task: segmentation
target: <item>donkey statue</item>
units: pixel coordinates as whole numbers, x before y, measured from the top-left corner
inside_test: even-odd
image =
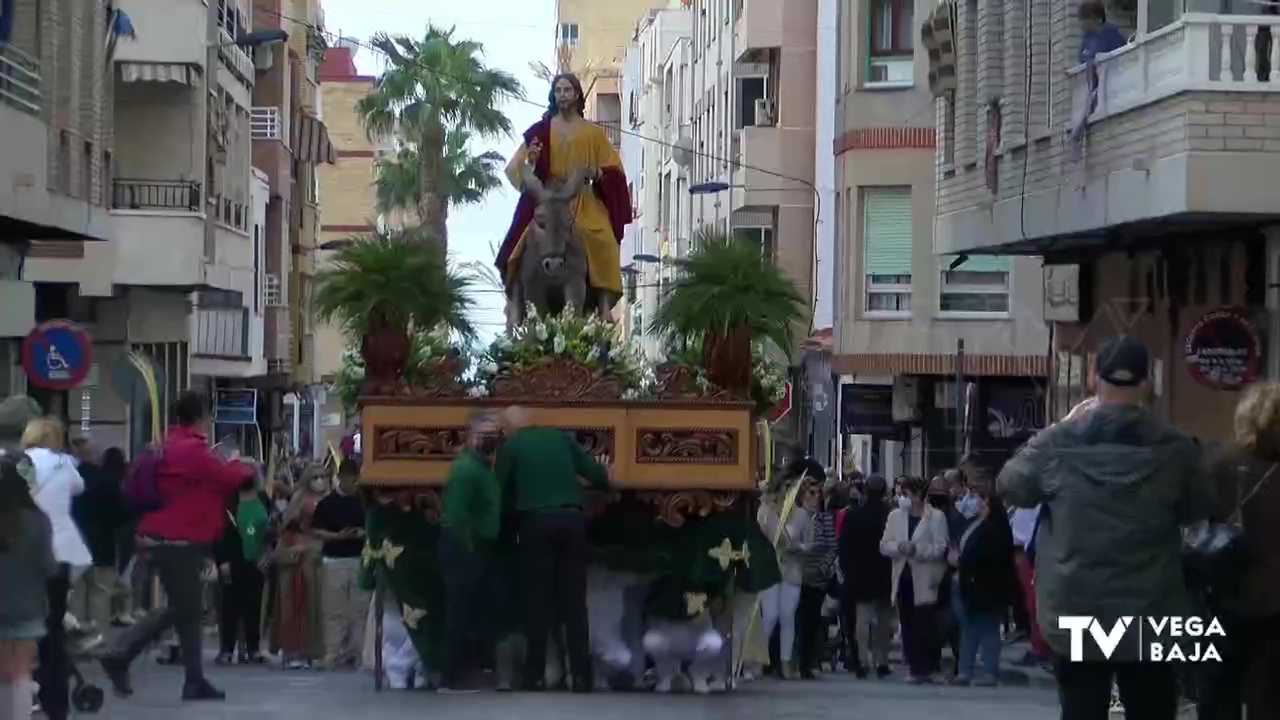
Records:
[[[586,248],[574,229],[570,203],[580,190],[586,177],[586,169],[576,170],[566,178],[546,186],[536,177],[528,163],[521,163],[520,174],[524,191],[531,193],[538,203],[533,219],[527,229],[511,294],[510,322],[514,325],[525,321],[527,304],[532,304],[540,315],[555,314],[567,306],[583,313],[587,298],[588,283]]]

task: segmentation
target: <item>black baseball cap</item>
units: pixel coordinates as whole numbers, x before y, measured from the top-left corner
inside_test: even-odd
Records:
[[[1121,387],[1136,387],[1148,378],[1150,360],[1148,352],[1141,340],[1132,335],[1120,335],[1105,342],[1099,351],[1096,358],[1095,371],[1098,379],[1110,385]]]

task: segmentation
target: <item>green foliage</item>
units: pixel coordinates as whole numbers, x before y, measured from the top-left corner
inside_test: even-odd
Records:
[[[764,343],[754,343],[752,347],[752,381],[750,393],[757,414],[767,413],[783,399],[787,378],[787,366],[784,355],[775,348]],[[678,345],[667,352],[668,361],[687,366],[692,370],[700,389],[710,392],[715,389],[702,365],[700,356],[701,338],[696,338],[690,345]]]
[[[471,134],[463,130],[446,132],[444,145],[442,191],[452,206],[476,204],[482,201],[486,193],[500,186],[502,169],[505,158],[499,153],[490,150],[473,156],[468,147]],[[416,210],[425,191],[421,186],[418,151],[415,145],[405,145],[394,157],[378,159],[375,164],[375,191],[377,208],[382,212],[398,210]]]
[[[429,331],[414,331],[411,336],[410,355],[404,371],[404,379],[411,386],[426,378],[426,373],[432,370],[434,365],[452,356],[457,356],[460,364],[459,373],[465,372],[468,358],[467,354],[460,351],[459,343],[454,342],[456,333],[447,325],[443,324]],[[334,391],[348,411],[356,409],[363,387],[365,374],[364,361],[358,350],[351,348],[344,351],[334,385]]]
[[[358,236],[336,251],[316,277],[313,303],[318,320],[338,325],[352,340],[364,337],[372,322],[382,321],[393,327],[414,328],[435,328],[442,325],[467,338],[474,337],[475,331],[467,317],[475,304],[469,293],[475,282],[469,273],[450,268],[438,242],[416,229]]]
[[[540,317],[531,306],[526,321],[514,329],[510,336],[501,335],[490,345],[480,369],[480,380],[487,384],[502,366],[517,371],[534,367],[548,358],[568,358],[600,369],[619,378],[628,397],[643,395],[652,387],[651,367],[639,349],[617,336],[617,326],[591,315],[585,317],[567,309],[559,315]]]
[[[716,231],[704,228],[698,232],[693,244],[695,248],[682,263],[682,272],[663,299],[652,325],[653,330],[665,336],[671,344],[700,345],[701,339],[709,335],[727,336],[737,327],[747,327],[753,341],[787,349],[792,349],[796,325],[808,316],[807,304],[791,280],[774,264],[762,255],[758,246],[733,240]]]

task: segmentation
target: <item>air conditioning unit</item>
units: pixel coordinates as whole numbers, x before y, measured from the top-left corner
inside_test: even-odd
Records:
[[[776,124],[776,102],[771,98],[760,98],[755,100],[754,111],[754,125],[758,127],[772,126]]]

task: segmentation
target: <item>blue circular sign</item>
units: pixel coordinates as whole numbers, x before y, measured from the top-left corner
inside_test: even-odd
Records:
[[[37,387],[53,390],[67,390],[78,386],[86,379],[91,367],[91,343],[86,333],[75,323],[65,320],[53,320],[41,324],[24,339],[22,350],[22,362],[29,382]]]

